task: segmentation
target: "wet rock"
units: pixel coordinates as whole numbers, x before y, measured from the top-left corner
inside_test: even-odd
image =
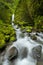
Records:
[[[22,37],[23,39],[24,35],[23,32],[22,34],[21,32],[20,37]]]
[[[22,33],[25,33],[26,31],[26,29],[22,30]]]
[[[0,58],[0,65],[2,65],[1,56]]]
[[[32,35],[34,36],[31,36],[32,41],[33,40],[37,40],[37,39],[36,35]]]
[[[6,52],[6,47],[3,47],[0,52],[0,65],[2,65],[3,61],[4,61],[4,57]]]
[[[33,57],[34,58],[38,60],[41,58],[41,54],[42,48],[39,44],[39,46],[37,46],[32,49],[32,53]]]
[[[38,36],[39,36],[37,31],[36,34]]]
[[[6,46],[6,45],[2,48],[0,48],[0,52],[1,54],[4,50],[5,52]]]
[[[12,47],[8,52],[8,59],[11,60],[16,59],[18,55],[18,51],[16,47]]]
[[[37,65],[43,65],[43,51],[41,57],[41,58],[37,63]]]
[[[0,65],[2,65],[2,63],[4,60],[4,56],[1,56],[0,59]]]
[[[4,52],[0,54],[0,65],[2,65],[2,63],[4,60]]]
[[[29,37],[30,35],[30,33],[25,33],[27,34],[25,35]]]
[[[22,52],[22,54],[21,52],[22,59],[27,57],[28,53],[28,49],[25,47]]]
[[[36,33],[37,32],[33,32],[29,34],[31,35],[30,36],[32,40],[37,40]]]
[[[32,32],[31,31],[30,36],[36,35],[36,32]]]

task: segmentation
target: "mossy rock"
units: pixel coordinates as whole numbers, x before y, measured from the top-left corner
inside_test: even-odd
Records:
[[[16,41],[16,37],[12,36],[11,38],[10,36],[10,42],[15,41]]]
[[[21,26],[21,31],[25,29],[25,27],[23,26]]]
[[[30,33],[32,30],[32,26],[26,26],[26,32]]]
[[[32,26],[26,26],[26,29],[32,29]]]
[[[22,34],[21,32],[20,37],[22,37],[23,39],[24,35],[23,32]]]
[[[4,40],[2,40],[4,39],[0,40],[0,49],[4,47],[6,44]]]
[[[29,29],[27,29],[26,32],[29,33],[32,31]]]
[[[10,38],[10,36],[9,35],[5,35],[5,41],[8,42],[9,42]]]
[[[37,40],[37,39],[36,35],[32,35],[34,36],[31,36],[32,41],[33,40]]]

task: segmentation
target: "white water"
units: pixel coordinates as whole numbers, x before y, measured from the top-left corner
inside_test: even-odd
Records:
[[[7,55],[5,55],[5,60],[2,65],[36,65],[37,64],[37,60],[32,57],[32,48],[38,45],[39,45],[38,42],[33,41],[31,38],[26,35],[25,36],[23,39],[20,35],[22,32],[21,33],[20,29],[21,28],[17,29],[17,25],[16,27],[12,22],[12,25],[16,31],[17,41],[15,43],[14,41],[12,45],[7,51],[12,47],[15,46],[18,50],[18,54],[19,52],[18,57],[16,60],[14,60],[13,64],[10,64],[10,62],[7,58]],[[29,50],[28,51],[27,57],[22,59],[22,55],[21,54],[24,47],[25,47]],[[38,39],[40,39],[42,41],[39,37]],[[43,48],[42,51],[43,53]],[[42,47],[43,47],[43,46],[42,45]]]
[[[14,20],[14,14],[12,14],[12,23]]]

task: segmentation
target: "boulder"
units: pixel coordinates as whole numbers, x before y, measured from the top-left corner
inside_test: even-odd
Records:
[[[36,35],[36,32],[32,32],[31,31],[30,36]]]
[[[21,33],[20,36],[21,37],[23,38],[24,37],[24,33]]]
[[[32,32],[31,34],[30,32],[30,36],[32,40],[37,40],[36,32]]]
[[[16,47],[12,47],[8,52],[8,59],[11,60],[16,59],[18,55],[18,51]]]
[[[37,59],[38,61],[41,57],[41,55],[42,47],[40,45],[35,47],[32,49],[32,54],[33,58]]]
[[[27,57],[28,53],[28,49],[26,47],[24,48],[23,49],[21,55],[22,59]]]
[[[26,31],[26,29],[22,30],[22,33],[25,33]]]
[[[0,56],[0,65],[2,65],[2,61]]]
[[[33,40],[37,40],[37,39],[36,35],[32,35],[34,36],[31,36],[32,41]]]

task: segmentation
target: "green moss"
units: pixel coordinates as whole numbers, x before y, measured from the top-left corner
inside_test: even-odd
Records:
[[[32,31],[29,29],[27,29],[26,32],[28,32],[28,33]]]
[[[11,38],[10,36],[10,42],[15,41],[16,41],[16,39],[13,35]]]
[[[25,29],[25,27],[23,26],[21,26],[21,31]]]
[[[26,29],[32,29],[32,26],[26,26]]]
[[[15,29],[12,28],[11,24],[2,23],[4,22],[0,20],[0,48],[2,48],[7,44],[10,42],[17,40],[16,39],[16,34]]]
[[[10,36],[9,35],[5,35],[5,41],[8,42],[9,42],[10,38]]]
[[[0,48],[3,48],[5,45],[6,44],[4,40],[2,39],[0,39]]]
[[[3,35],[0,31],[0,48],[2,48],[5,44],[5,40],[4,33]]]

